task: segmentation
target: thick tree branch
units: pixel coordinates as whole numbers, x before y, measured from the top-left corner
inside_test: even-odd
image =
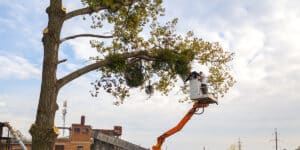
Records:
[[[107,65],[107,61],[104,60],[88,65],[73,72],[60,79],[57,81],[58,85],[58,88],[60,88],[69,82],[81,76],[82,75],[94,70],[95,70],[104,66]]]
[[[66,14],[66,17],[65,15],[64,20],[67,20],[73,17],[81,15],[90,14],[106,9],[110,9],[109,8],[98,5],[99,6],[92,7],[94,8],[89,7],[83,8],[76,10],[73,11]],[[129,0],[128,2],[130,3],[126,4],[129,6],[133,4],[139,0]],[[114,4],[115,6],[113,7],[118,7],[122,6],[122,3],[118,3],[118,2]]]
[[[103,35],[89,34],[77,34],[79,35],[75,35],[67,37],[66,37],[60,40],[60,44],[61,43],[67,40],[73,39],[79,37],[89,37],[104,38],[113,38],[113,36],[111,35],[106,35],[108,36]]]
[[[62,87],[66,84],[75,79],[91,71],[98,69],[107,65],[108,63],[108,61],[106,60],[102,60],[86,66],[73,72],[58,80],[57,83],[58,89]],[[155,56],[153,56],[146,51],[135,51],[133,52],[124,53],[122,54],[124,58],[124,59],[133,58],[139,58],[149,60],[154,60],[155,58]]]
[[[73,17],[81,15],[89,14],[100,11],[101,10],[108,9],[105,7],[101,6],[97,6],[94,8],[88,7],[72,11],[66,14],[66,17],[65,15],[64,20],[67,20]]]
[[[153,61],[156,59],[154,57],[147,54],[143,54],[145,55],[139,55],[134,58],[138,58],[149,61]]]

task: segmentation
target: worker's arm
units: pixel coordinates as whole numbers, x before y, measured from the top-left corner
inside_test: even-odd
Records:
[[[165,139],[170,136],[181,130],[184,126],[190,119],[194,114],[195,113],[197,108],[203,107],[203,108],[208,106],[208,104],[200,104],[199,102],[195,102],[193,106],[183,118],[177,125],[163,134],[157,138],[157,144],[152,147],[152,150],[161,150],[161,147]]]

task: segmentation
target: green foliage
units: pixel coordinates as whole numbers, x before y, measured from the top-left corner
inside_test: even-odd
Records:
[[[191,50],[183,50],[178,57],[175,65],[175,70],[178,75],[183,79],[185,79],[187,75],[191,72],[191,62],[194,58],[194,54],[195,55],[193,51]]]
[[[94,6],[98,4],[99,2],[99,0],[81,0],[82,4],[91,6],[95,5]]]
[[[208,83],[213,92],[217,97],[222,96],[232,87],[235,81],[230,72],[230,63],[233,58],[233,53],[226,51],[217,43],[209,42],[195,36],[193,32],[189,31],[186,35],[176,34],[176,25],[178,21],[176,18],[164,24],[158,23],[157,18],[164,15],[164,9],[162,6],[162,0],[106,0],[82,0],[83,4],[94,8],[98,6],[104,6],[106,9],[95,14],[91,15],[93,29],[103,28],[104,24],[111,24],[113,38],[108,41],[99,41],[95,40],[91,41],[92,47],[96,48],[100,55],[92,58],[92,60],[103,60],[107,61],[107,66],[101,69],[101,75],[106,77],[105,80],[98,81],[105,85],[113,85],[111,86],[102,86],[102,88],[117,98],[122,100],[129,95],[129,88],[146,87],[150,85],[145,85],[148,81],[152,81],[151,87],[165,95],[171,91],[178,82],[178,78],[184,79],[191,72],[192,65],[196,63],[207,67],[209,71]],[[126,54],[137,51],[144,51],[144,54],[131,58],[124,57]],[[181,94],[188,94],[188,88],[184,84],[181,88]],[[143,32],[145,28],[150,29],[150,33],[145,36],[146,32]]]
[[[157,50],[156,53],[156,60],[153,64],[153,69],[155,69],[157,71],[161,70],[168,71],[171,69],[172,65],[176,63],[177,58],[177,54],[176,54],[172,51],[167,49],[163,49],[161,50]]]
[[[194,54],[192,50],[184,50],[180,53],[175,52],[177,51],[167,49],[164,49],[156,51],[156,60],[153,64],[153,69],[156,71],[162,70],[166,71],[173,72],[179,75],[183,78],[188,75],[191,71],[191,66],[190,64],[194,57]]]
[[[144,81],[145,81],[144,78],[143,70],[141,62],[136,62],[130,65],[127,65],[127,68],[126,68],[124,76],[127,84],[130,87],[138,87],[142,85],[143,85]]]
[[[81,2],[85,5],[87,5],[91,7],[92,8],[96,8],[94,7],[101,6],[106,8],[111,12],[116,12],[121,6],[125,4],[125,1],[123,0],[81,0]]]
[[[107,63],[108,61],[107,66],[111,71],[116,72],[123,72],[126,68],[126,62],[124,57],[122,56],[124,55],[118,54],[110,54],[106,57]]]
[[[185,61],[183,57],[182,59],[177,60],[175,66],[175,70],[178,75],[183,79],[185,79],[191,71],[191,67],[189,62],[186,60]]]

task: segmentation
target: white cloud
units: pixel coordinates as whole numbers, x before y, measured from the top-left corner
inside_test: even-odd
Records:
[[[0,107],[2,107],[6,106],[6,103],[4,102],[0,102]]]
[[[65,37],[73,35],[82,34],[93,34],[108,35],[111,30],[112,30],[109,26],[105,26],[101,29],[91,29],[90,26],[92,23],[90,16],[86,16],[87,19],[85,20],[82,19],[82,15],[71,19],[66,22],[65,21],[64,27],[62,30],[62,38]],[[72,52],[74,52],[75,58],[78,60],[89,60],[90,57],[99,55],[96,49],[95,48],[91,48],[90,41],[91,40],[106,40],[104,39],[85,37],[80,37],[75,39],[73,39],[65,42],[72,48]],[[75,7],[69,4],[67,4],[73,7]],[[80,8],[82,7],[78,6],[76,6]]]
[[[90,38],[86,38],[84,39],[76,39],[69,42],[68,42],[71,46],[77,59],[88,60],[89,60],[90,57],[97,56],[98,54],[98,53],[95,48],[91,48],[90,43],[89,45]]]
[[[38,101],[33,101],[33,99],[37,100],[38,91],[36,90],[32,90],[35,88],[28,87],[26,91],[23,89],[19,90],[15,87],[14,91],[10,91],[6,93],[2,93],[2,89],[0,92],[1,92],[0,97],[0,117],[2,122],[10,122],[12,126],[18,130],[20,130],[23,135],[28,138],[30,137],[28,132],[29,128],[33,122],[34,120],[34,116],[35,112],[32,110],[37,106],[36,102]]]
[[[298,118],[300,104],[299,99],[300,93],[296,90],[300,89],[300,58],[298,37],[300,33],[300,12],[298,8],[300,1],[296,0],[278,0],[274,1],[268,0],[263,1],[259,0],[247,1],[230,0],[226,1],[185,1],[175,0],[165,2],[167,7],[167,16],[179,17],[179,32],[184,33],[189,30],[193,30],[201,37],[210,41],[219,41],[227,49],[232,50],[237,54],[233,64],[233,71],[238,82],[220,102],[220,106],[212,106],[206,110],[204,115],[193,117],[182,131],[168,139],[163,146],[173,150],[201,148],[205,146],[209,149],[226,149],[241,137],[245,149],[266,150],[272,149],[272,144],[268,141],[273,138],[272,133],[276,126],[281,133],[280,138],[285,141],[284,148],[292,149],[298,146],[300,120]],[[79,122],[79,118],[83,113],[87,117],[86,122],[96,128],[110,128],[114,125],[122,125],[124,129],[123,138],[146,147],[150,147],[155,143],[156,137],[176,124],[186,112],[191,104],[179,104],[176,100],[177,95],[166,97],[156,95],[150,100],[145,100],[146,96],[140,91],[136,90],[130,98],[118,108],[112,105],[113,98],[104,93],[97,99],[91,98],[88,92],[92,87],[88,84],[94,80],[88,75],[74,81],[62,89],[57,102],[61,105],[63,100],[67,99],[69,103],[67,118],[67,124]],[[26,79],[38,76],[40,71],[37,67],[24,58],[17,56],[0,56],[0,78],[5,79],[12,77]],[[0,109],[3,112],[0,119],[13,120],[15,124],[25,132],[29,127],[36,109],[35,105],[26,106],[31,115],[19,116],[20,112],[19,107],[9,103],[14,98],[1,99],[0,107],[12,106],[7,109]],[[68,43],[74,50],[76,58],[82,60],[96,54],[94,49],[91,49],[88,43],[89,39],[81,38]],[[75,33],[91,32],[87,24],[74,19],[67,22],[63,35],[70,35]],[[78,3],[66,3],[68,10],[80,7]],[[65,66],[69,71],[79,67],[76,63]],[[58,110],[56,118],[57,125],[61,124],[61,114]],[[21,95],[22,99],[29,100],[33,98]],[[69,55],[69,52],[64,51],[65,56]],[[39,87],[35,87],[37,92]],[[25,123],[22,119],[26,118]]]
[[[41,71],[39,68],[32,64],[26,59],[19,56],[0,55],[0,70],[1,74],[0,75],[0,79],[14,79],[12,78],[21,79],[25,79],[36,78],[40,77],[40,73]]]
[[[300,32],[299,11],[296,7],[300,1],[286,1],[282,0],[272,1],[238,1],[232,0],[227,2],[215,1],[205,1],[189,2],[183,3],[179,1],[172,2],[171,6],[177,7],[173,11],[181,16],[179,26],[180,31],[187,28],[191,30],[196,30],[197,34],[211,41],[219,41],[227,49],[232,50],[236,53],[233,65],[233,70],[237,80],[237,84],[229,92],[224,99],[220,101],[223,106],[221,115],[228,119],[219,121],[211,121],[214,123],[218,123],[222,124],[221,130],[226,130],[225,124],[231,124],[239,134],[235,134],[233,130],[226,134],[227,138],[236,136],[236,139],[243,134],[246,136],[251,134],[249,129],[251,125],[257,127],[257,132],[251,137],[249,137],[248,142],[257,144],[246,145],[245,148],[250,149],[272,149],[267,143],[263,144],[263,141],[257,142],[256,138],[262,139],[267,135],[261,135],[264,131],[272,132],[272,128],[279,127],[288,132],[289,141],[294,141],[300,130],[296,129],[298,133],[293,133],[288,130],[294,130],[294,126],[299,124],[300,122],[297,116],[300,112],[296,107],[300,105],[299,99],[300,95],[297,91],[300,87],[298,83],[300,80],[300,59],[298,36]],[[290,149],[296,147],[297,142],[290,142],[287,148]],[[220,144],[216,149],[224,149],[225,145]],[[192,2],[194,7],[190,7]],[[203,133],[199,133],[200,138]],[[181,10],[190,10],[188,11],[179,11]],[[230,119],[233,123],[228,122]]]
[[[4,18],[0,18],[0,21],[2,28],[6,27],[15,29],[16,28],[16,24],[12,21],[8,19]]]

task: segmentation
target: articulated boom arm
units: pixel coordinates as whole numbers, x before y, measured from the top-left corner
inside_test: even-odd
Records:
[[[23,150],[27,150],[27,148],[23,142],[22,141],[20,135],[16,132],[18,131],[15,131],[11,125],[7,122],[4,122],[4,126],[6,126],[11,133],[17,140],[21,146]]]
[[[167,138],[172,135],[181,130],[190,119],[195,113],[198,108],[203,108],[208,106],[208,104],[203,104],[199,103],[199,101],[195,102],[193,106],[188,112],[176,126],[164,133],[160,136],[157,139],[157,144],[152,147],[152,150],[161,150],[161,147],[166,138]]]

